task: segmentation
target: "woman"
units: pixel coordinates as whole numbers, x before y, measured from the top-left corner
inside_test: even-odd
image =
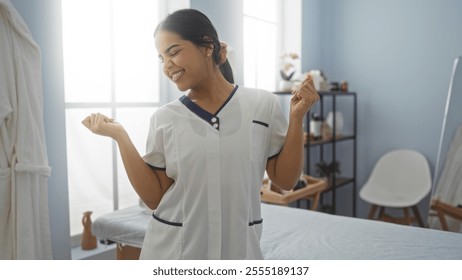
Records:
[[[290,190],[296,183],[302,171],[303,161],[303,119],[310,107],[319,97],[310,78],[303,82],[291,99],[289,125],[281,111],[275,95],[265,91],[240,87],[226,80],[220,68],[220,43],[215,29],[209,19],[199,11],[187,9],[170,14],[155,30],[155,42],[164,73],[180,90],[188,92],[179,99],[158,109],[152,117],[147,143],[147,154],[141,158],[121,125],[100,114],[92,114],[82,122],[95,133],[111,137],[117,141],[126,171],[135,190],[149,208],[154,209],[153,218],[148,227],[141,254],[141,259],[263,259],[259,244],[262,226],[260,203],[260,188],[265,170],[273,183],[283,189]]]

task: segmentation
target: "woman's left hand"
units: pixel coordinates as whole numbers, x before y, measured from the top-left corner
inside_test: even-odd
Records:
[[[290,118],[296,118],[302,120],[313,104],[320,99],[320,98],[315,88],[311,75],[308,76],[293,93],[290,104]]]

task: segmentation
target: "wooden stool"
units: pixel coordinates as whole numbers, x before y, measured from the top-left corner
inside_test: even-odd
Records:
[[[444,231],[448,231],[450,230],[448,224],[446,220],[446,215],[455,219],[462,220],[462,208],[457,207],[449,204],[435,199],[436,200],[433,200],[431,205],[431,209],[436,211],[437,215],[438,215],[441,226]]]

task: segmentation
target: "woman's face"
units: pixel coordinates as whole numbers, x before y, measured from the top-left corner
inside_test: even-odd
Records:
[[[199,47],[189,41],[183,39],[175,33],[159,30],[155,37],[155,42],[159,57],[163,65],[163,71],[166,76],[177,85],[179,90],[184,91],[193,88],[206,77],[207,69],[207,63],[210,63],[211,59],[211,49]]]

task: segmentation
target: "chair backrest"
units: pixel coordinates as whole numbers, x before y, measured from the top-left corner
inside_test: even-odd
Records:
[[[385,154],[377,161],[369,178],[363,187],[360,192],[360,196],[364,199],[371,202],[382,199],[390,206],[402,207],[405,205],[415,205],[429,193],[431,188],[431,176],[428,162],[422,154],[416,151],[407,149],[391,150]]]

